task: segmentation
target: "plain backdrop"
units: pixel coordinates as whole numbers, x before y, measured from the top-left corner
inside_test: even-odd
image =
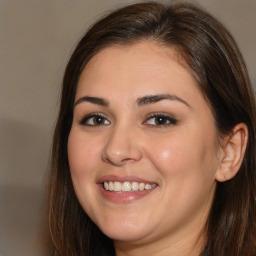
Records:
[[[45,225],[42,217],[45,210],[44,197],[45,178],[47,172],[52,133],[58,109],[60,88],[63,72],[68,59],[78,40],[84,32],[86,28],[107,11],[135,1],[113,0],[0,0],[0,120],[0,256],[31,256],[48,255],[42,235],[42,229]],[[256,82],[256,0],[199,0],[187,2],[196,2],[204,7],[221,20],[231,31],[237,41],[246,60],[254,86]]]

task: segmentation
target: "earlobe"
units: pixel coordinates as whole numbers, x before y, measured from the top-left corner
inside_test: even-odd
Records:
[[[248,129],[245,123],[238,123],[232,130],[231,134],[228,135],[224,138],[222,148],[222,152],[219,167],[217,171],[215,176],[217,181],[222,182],[232,179],[237,173],[238,172],[243,160],[245,151],[246,149],[248,138]]]

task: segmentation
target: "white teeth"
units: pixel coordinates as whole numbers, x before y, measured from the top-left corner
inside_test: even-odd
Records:
[[[109,190],[109,184],[106,182],[104,182],[104,186],[105,190]]]
[[[104,182],[104,186],[103,186],[105,190],[109,191],[120,192],[125,192],[136,191],[140,190],[141,191],[145,190],[149,190],[156,187],[158,185],[154,184],[151,184],[153,185],[143,183],[133,182],[129,182],[127,181],[122,183],[120,182],[114,181],[116,182],[109,181],[111,182]]]
[[[151,185],[147,184],[145,186],[146,191],[147,190],[148,190],[152,188]]]
[[[123,191],[127,192],[131,190],[131,183],[129,182],[124,182],[122,185],[122,191]]]
[[[122,186],[120,182],[114,182],[114,191],[116,192],[120,192],[122,190]]]
[[[133,191],[137,191],[139,189],[139,185],[138,182],[132,182],[132,189]]]
[[[144,183],[140,183],[139,185],[139,189],[140,191],[144,190],[145,186],[145,184]]]
[[[113,182],[109,182],[109,185],[108,190],[110,191],[114,191],[114,186]]]

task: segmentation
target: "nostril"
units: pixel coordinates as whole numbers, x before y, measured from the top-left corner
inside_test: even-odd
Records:
[[[109,163],[116,166],[120,166],[125,164],[128,163],[132,163],[137,161],[141,158],[135,159],[137,158],[131,158],[125,157],[127,158],[118,157],[120,158],[116,157],[115,158],[111,157],[105,157],[107,158],[103,158],[105,162]]]
[[[121,161],[123,162],[132,162],[136,160],[131,158],[130,158],[126,158]]]

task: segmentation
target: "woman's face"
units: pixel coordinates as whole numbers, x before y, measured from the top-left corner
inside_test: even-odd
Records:
[[[114,240],[139,243],[155,241],[164,237],[176,241],[200,232],[208,215],[215,189],[215,176],[219,163],[219,148],[214,119],[210,109],[199,89],[196,81],[180,57],[174,50],[160,46],[153,42],[141,42],[128,46],[114,46],[104,49],[92,58],[81,74],[76,95],[73,122],[68,143],[68,154],[71,174],[76,194],[83,208],[88,215],[105,234]]]

